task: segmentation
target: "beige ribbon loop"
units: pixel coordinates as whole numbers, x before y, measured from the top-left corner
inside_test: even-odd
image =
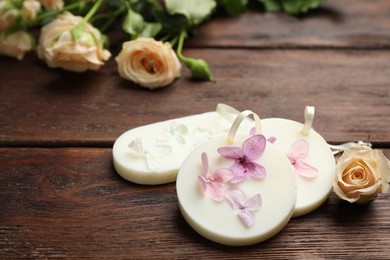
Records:
[[[253,120],[248,116],[252,115],[254,117],[256,133],[260,134],[261,132],[261,124],[260,117],[255,113],[249,110],[246,110],[237,115],[237,116],[232,125],[228,134],[227,144],[233,144],[236,133],[241,123],[244,119],[246,119]]]
[[[305,117],[305,122],[303,128],[301,132],[302,135],[306,136],[308,135],[313,123],[315,112],[315,107],[313,106],[306,106],[305,109],[304,113]]]
[[[235,119],[241,112],[233,107],[222,103],[219,103],[216,108],[216,112],[217,112],[223,117],[227,120],[232,123]]]

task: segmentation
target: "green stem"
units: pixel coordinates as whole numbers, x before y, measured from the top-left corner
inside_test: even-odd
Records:
[[[103,2],[103,0],[97,0],[95,3],[85,16],[83,20],[86,22],[88,22],[91,18],[96,12],[100,7]]]
[[[163,42],[167,41],[173,36],[172,33],[169,33],[167,34],[161,38],[160,37],[159,41]]]
[[[122,13],[125,9],[125,8],[123,5],[122,7],[115,11],[116,12],[111,13],[109,17],[110,17],[107,21],[107,22],[102,25],[100,29],[103,32],[107,30],[111,24],[115,21],[116,17]]]
[[[182,52],[183,47],[184,43],[184,40],[187,34],[186,31],[182,31],[179,36],[179,38],[177,48],[177,54],[180,60],[182,60],[184,62],[188,61],[188,58],[183,55]]]
[[[176,37],[172,39],[171,42],[170,41],[172,47],[176,46],[177,43],[179,38],[177,37]]]

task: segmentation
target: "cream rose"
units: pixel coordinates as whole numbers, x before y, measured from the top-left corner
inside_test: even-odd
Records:
[[[0,1],[0,32],[1,32],[5,31],[8,27],[14,23],[17,17],[21,14],[19,10],[12,6],[12,4],[8,1]]]
[[[41,11],[41,5],[39,1],[33,0],[25,0],[24,2],[23,0],[22,11],[22,12],[27,21],[35,21],[36,18],[38,13]]]
[[[17,58],[18,60],[22,60],[25,54],[33,49],[33,39],[31,35],[24,31],[18,31],[7,35],[1,35],[0,38],[0,54],[9,56]]]
[[[180,77],[181,63],[169,43],[163,43],[152,38],[138,38],[137,40],[125,42],[122,47],[122,50],[116,58],[116,61],[118,65],[118,71],[121,77],[134,82],[145,87],[152,89],[169,85],[173,82],[175,78]]]
[[[40,0],[41,4],[46,8],[52,9],[59,10],[63,9],[64,5],[64,1],[62,0]]]
[[[82,17],[75,16],[69,13],[64,13],[55,20],[42,28],[39,40],[39,45],[37,51],[40,58],[45,60],[49,67],[53,68],[57,68],[57,67],[76,72],[82,72],[86,70],[98,70],[111,55],[109,51],[104,49],[100,32],[90,24],[85,22],[82,27],[76,27],[83,21]]]
[[[364,204],[369,203],[375,199],[379,193],[387,192],[389,188],[390,176],[390,161],[385,157],[381,151],[372,149],[366,146],[360,145],[345,150],[341,157],[338,159],[336,167],[336,177],[333,185],[334,191],[339,197],[352,203]]]

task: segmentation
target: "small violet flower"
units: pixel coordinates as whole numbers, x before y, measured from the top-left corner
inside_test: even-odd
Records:
[[[313,177],[317,176],[318,172],[319,172],[318,169],[312,166],[305,162],[304,161],[308,155],[309,151],[309,144],[306,140],[302,139],[298,140],[291,145],[290,149],[287,154],[287,156],[293,166],[294,166],[296,173],[302,176],[307,177]]]
[[[264,152],[266,144],[266,140],[264,136],[260,134],[257,134],[244,141],[242,148],[236,147],[222,147],[218,148],[217,152],[224,157],[230,159],[235,160],[234,164],[230,168],[235,174],[234,178],[229,182],[234,183],[238,183],[245,179],[249,175],[257,179],[263,179],[266,175],[266,171],[264,167],[254,161]]]
[[[208,196],[217,201],[220,201],[224,200],[225,194],[225,188],[223,184],[229,181],[234,177],[234,173],[229,169],[223,169],[225,168],[218,169],[212,174],[210,174],[209,169],[208,157],[206,153],[202,153],[201,157],[203,169],[203,176],[201,175],[198,176],[198,182],[203,193]]]
[[[258,210],[261,206],[262,202],[261,195],[257,193],[252,197],[246,200],[246,196],[244,192],[240,190],[228,190],[225,197],[227,202],[233,209],[237,209],[239,210],[237,214],[241,221],[245,226],[249,227],[253,225],[255,220],[255,215],[253,212]]]

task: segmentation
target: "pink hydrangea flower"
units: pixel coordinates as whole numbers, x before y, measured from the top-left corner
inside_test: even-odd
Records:
[[[202,153],[201,157],[203,169],[203,176],[201,175],[198,176],[198,182],[203,193],[208,196],[217,201],[222,201],[225,196],[225,190],[224,183],[230,181],[234,176],[233,170],[227,169],[223,169],[225,168],[218,169],[212,174],[210,174],[209,169],[208,157],[206,153]]]
[[[236,147],[221,147],[217,149],[218,153],[224,157],[235,161],[234,164],[229,168],[234,172],[235,176],[230,182],[233,183],[238,183],[245,179],[248,175],[252,177],[257,179],[261,179],[266,176],[266,172],[265,168],[261,165],[255,162],[265,150],[266,143],[266,139],[263,135],[257,134],[244,141],[242,148]]]
[[[307,177],[313,177],[317,176],[318,172],[319,172],[318,169],[312,166],[305,162],[304,161],[308,155],[309,153],[309,144],[306,140],[302,139],[293,143],[289,150],[287,154],[287,156],[293,166],[294,166],[296,173],[302,176]]]

